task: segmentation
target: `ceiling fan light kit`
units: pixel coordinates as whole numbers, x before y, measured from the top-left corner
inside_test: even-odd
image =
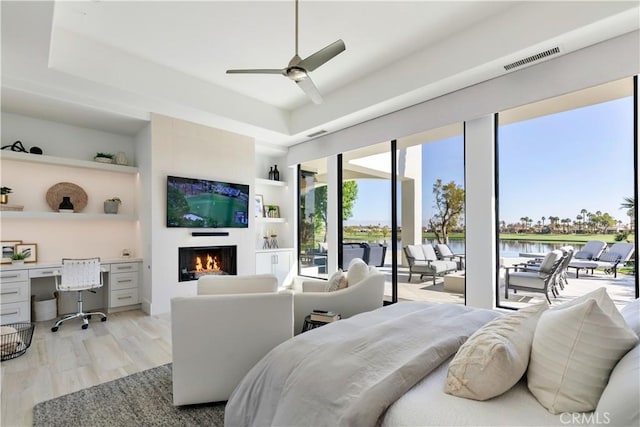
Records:
[[[322,96],[309,76],[309,72],[316,69],[342,52],[347,49],[344,42],[340,39],[327,46],[304,59],[298,55],[298,0],[295,0],[295,54],[289,62],[286,68],[278,69],[231,69],[226,71],[227,74],[280,74],[287,77],[296,83],[307,96],[316,104],[322,103]]]

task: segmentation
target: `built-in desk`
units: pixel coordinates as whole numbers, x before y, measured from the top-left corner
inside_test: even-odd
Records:
[[[61,268],[61,264],[51,263],[30,263],[21,265],[0,265],[0,324],[31,321],[31,296],[41,299],[52,298],[55,290],[55,281],[54,277]],[[84,297],[84,305],[87,310],[103,309],[110,312],[139,308],[139,276],[142,259],[124,258],[122,259],[101,260],[101,269],[103,273],[103,287],[95,290],[95,294],[87,292]],[[58,316],[69,313],[75,312],[77,299],[75,292],[62,292],[58,301]]]

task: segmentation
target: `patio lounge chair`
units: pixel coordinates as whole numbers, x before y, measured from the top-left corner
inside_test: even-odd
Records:
[[[515,293],[518,289],[523,291],[544,293],[548,302],[551,303],[548,293],[550,287],[555,298],[557,295],[554,287],[561,264],[564,258],[563,252],[559,250],[554,250],[547,253],[538,271],[509,271],[513,268],[519,267],[505,267],[505,298],[508,299],[508,293],[509,289],[513,289]]]
[[[432,275],[434,286],[436,282],[436,276],[448,274],[457,270],[457,265],[455,261],[438,260],[432,245],[409,245],[404,248],[405,254],[409,263],[410,272],[409,277],[409,283],[413,273],[419,273],[421,280],[424,275]]]
[[[576,278],[578,277],[579,271],[582,267],[587,270],[591,269],[591,275],[596,268],[604,268],[606,273],[613,273],[615,279],[617,276],[617,271],[618,267],[622,266],[629,261],[634,252],[635,248],[633,243],[620,242],[613,244],[609,250],[601,254],[598,259],[584,260],[573,260],[568,266],[576,269]]]

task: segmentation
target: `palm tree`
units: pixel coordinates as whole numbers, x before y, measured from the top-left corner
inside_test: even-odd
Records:
[[[544,216],[541,217],[542,225],[544,228],[545,220],[548,219]]]
[[[626,197],[623,199],[623,203],[621,203],[621,209],[626,209],[627,211],[627,216],[629,216],[630,229],[633,229],[635,224],[633,223],[635,218],[636,208],[635,197],[633,196],[631,197]]]
[[[632,218],[635,214],[635,197],[625,197],[623,203],[621,203],[621,209],[627,209],[627,215]]]

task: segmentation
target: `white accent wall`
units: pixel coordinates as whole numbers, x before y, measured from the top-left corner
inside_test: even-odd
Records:
[[[141,166],[141,175],[151,177],[142,190],[152,195],[148,206],[142,208],[150,218],[150,229],[146,229],[149,254],[145,254],[146,269],[149,273],[150,284],[144,284],[147,290],[144,294],[148,296],[150,289],[151,299],[144,302],[150,314],[170,312],[170,300],[175,296],[196,296],[196,281],[178,283],[178,248],[192,246],[237,245],[237,275],[253,274],[255,270],[255,258],[254,221],[250,221],[249,229],[222,229],[230,236],[194,237],[190,233],[195,229],[166,227],[166,179],[168,175],[223,181],[250,185],[252,201],[255,184],[255,146],[252,138],[161,115],[152,114],[150,140],[142,141],[149,146],[141,149],[150,155],[150,162],[145,161]]]

